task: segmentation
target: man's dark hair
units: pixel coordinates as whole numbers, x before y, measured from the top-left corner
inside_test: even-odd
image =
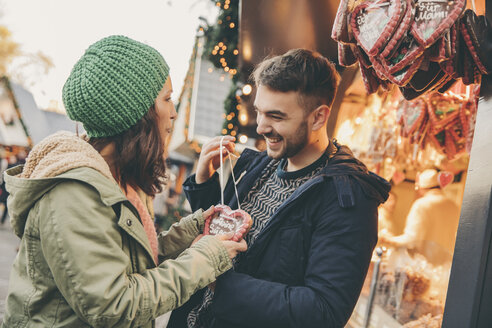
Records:
[[[259,64],[252,73],[252,78],[257,86],[261,85],[266,86],[273,90],[282,92],[299,91],[299,105],[304,108],[307,113],[309,113],[321,105],[326,105],[331,108],[340,81],[340,77],[333,63],[319,53],[305,49],[293,49],[282,55],[268,58]]]
[[[165,181],[166,175],[166,171],[164,155],[165,151],[159,129],[158,122],[158,115],[153,104],[145,116],[135,125],[129,129],[118,135],[110,137],[90,138],[89,143],[99,152],[107,145],[113,143],[115,147],[114,156],[115,178],[120,185],[126,190],[128,185],[135,189],[139,189],[143,191],[148,195],[152,196],[162,191],[162,186]]]

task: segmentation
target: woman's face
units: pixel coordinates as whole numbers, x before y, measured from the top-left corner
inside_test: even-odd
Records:
[[[159,93],[155,102],[155,107],[158,117],[158,123],[159,129],[161,136],[162,141],[165,142],[168,136],[170,135],[172,127],[172,122],[177,116],[177,114],[173,103],[171,99],[171,95],[173,91],[172,88],[171,78],[169,76],[163,87]]]

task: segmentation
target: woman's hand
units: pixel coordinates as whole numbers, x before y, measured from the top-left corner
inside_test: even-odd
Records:
[[[204,145],[203,145],[198,162],[195,177],[195,183],[200,184],[206,182],[215,172],[220,166],[220,141],[223,137],[224,139],[222,143],[223,147],[223,161],[227,158],[228,154],[227,150],[232,153],[234,152],[235,146],[234,142],[235,138],[231,136],[219,136],[221,137],[216,137]]]

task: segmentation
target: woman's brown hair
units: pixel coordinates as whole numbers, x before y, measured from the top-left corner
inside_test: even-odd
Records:
[[[114,152],[113,159],[115,179],[126,190],[128,185],[135,189],[140,189],[148,195],[152,196],[162,191],[162,186],[165,181],[165,176],[166,172],[164,155],[165,151],[159,129],[158,122],[158,116],[154,106],[154,104],[140,121],[134,126],[120,134],[115,136],[99,138],[90,138],[88,142],[99,152],[106,146],[110,144],[114,144]]]

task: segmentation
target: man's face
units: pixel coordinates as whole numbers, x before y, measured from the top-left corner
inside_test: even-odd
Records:
[[[304,110],[298,103],[298,92],[283,92],[275,91],[266,86],[259,85],[257,91],[254,105],[257,113],[257,133],[265,137],[268,155],[274,159],[291,158],[300,152],[308,143],[310,132],[308,125],[308,120]]]

